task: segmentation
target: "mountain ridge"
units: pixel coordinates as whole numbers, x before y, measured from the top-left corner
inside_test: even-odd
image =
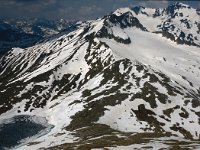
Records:
[[[197,36],[197,40],[193,39],[188,44],[187,39],[181,38],[182,42],[177,42],[183,30],[186,36],[189,32],[184,29],[188,26],[180,26],[180,20],[184,17],[191,19],[191,16],[184,15],[177,20],[170,22],[179,32],[175,33],[169,28],[164,35],[163,33],[168,16],[153,16],[159,9],[150,9],[142,7],[148,12],[139,13],[135,13],[132,9],[128,8],[119,9],[111,14],[93,21],[87,21],[82,24],[75,30],[58,38],[47,41],[25,49],[14,48],[0,59],[0,90],[1,94],[0,109],[1,118],[19,114],[39,115],[47,118],[48,121],[55,126],[49,134],[41,137],[35,141],[45,141],[34,145],[21,147],[36,149],[44,146],[47,148],[52,146],[50,143],[55,142],[53,146],[57,145],[64,144],[64,148],[70,147],[70,144],[77,148],[87,147],[88,137],[93,143],[90,148],[96,148],[93,140],[91,138],[103,139],[105,135],[110,136],[111,140],[116,142],[116,146],[111,143],[103,144],[105,147],[122,146],[125,144],[116,141],[123,140],[118,137],[121,135],[136,140],[129,134],[151,134],[147,136],[166,137],[180,137],[192,140],[196,139],[199,140],[200,128],[199,124],[200,88],[199,77],[200,73],[199,62],[200,57],[198,28],[194,22],[190,32],[194,38]],[[186,9],[195,16],[197,11],[185,6],[179,10]],[[106,133],[101,136],[95,129],[105,129]],[[153,18],[160,21],[150,25],[154,21],[147,22]],[[172,34],[175,39],[166,37],[166,34]],[[151,18],[145,20],[144,15]],[[155,33],[162,31],[162,34]],[[68,146],[63,143],[70,143]],[[194,20],[198,23],[200,20]],[[178,6],[176,4],[170,6]],[[132,144],[129,140],[128,144]],[[74,141],[77,145],[73,145]]]

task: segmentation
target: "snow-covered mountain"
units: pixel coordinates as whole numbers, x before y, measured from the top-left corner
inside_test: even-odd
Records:
[[[0,54],[4,53],[14,47],[17,47],[24,48],[32,46],[38,42],[39,42],[54,35],[56,35],[61,32],[66,32],[68,33],[76,29],[77,25],[76,22],[70,22],[63,19],[57,20],[49,20],[40,18],[37,18],[33,19],[9,19],[5,20],[5,19],[0,20]]]
[[[143,148],[155,149],[171,147],[172,148],[198,148],[198,141],[200,137],[200,41],[199,31],[200,19],[199,11],[181,3],[176,3],[164,9],[154,9],[142,7],[126,8],[121,8],[110,14],[99,19],[85,22],[80,25],[76,30],[61,36],[25,49],[17,48],[12,49],[9,53],[0,58],[0,120],[10,118],[16,115],[35,115],[45,117],[54,127],[48,134],[44,135],[21,147],[18,149],[37,149],[41,148],[58,149],[84,149],[101,148],[120,149]]]
[[[5,22],[8,24],[12,27],[18,29],[19,29],[28,34],[30,34],[39,35],[43,37],[48,37],[57,34],[63,30],[70,28],[70,27],[73,28],[75,24],[75,22],[71,22],[64,19],[56,20],[50,20],[43,18],[36,18],[32,19],[18,19],[4,20],[4,24]]]

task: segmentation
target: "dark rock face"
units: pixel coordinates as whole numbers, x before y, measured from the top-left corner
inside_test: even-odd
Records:
[[[162,31],[157,31],[153,33],[160,33],[165,37],[171,39],[173,41],[177,42],[177,44],[183,44],[195,46],[199,47],[200,45],[198,45],[194,40],[196,39],[197,41],[197,37],[195,37],[191,34],[187,34],[187,35],[181,30],[176,28],[176,26],[175,25],[171,23],[170,19],[166,21],[163,24],[158,26],[158,28]],[[191,25],[187,19],[180,19],[181,23],[184,23],[187,29],[191,29]]]
[[[200,23],[197,23],[198,30],[197,33],[200,34]]]
[[[189,20],[185,19],[181,19],[181,21],[180,19],[181,23],[185,24],[187,28],[187,29],[191,29],[191,24]]]
[[[176,14],[177,15],[179,14],[175,13],[175,10],[178,10],[182,8],[186,8],[190,9],[192,7],[183,4],[181,3],[176,3],[169,5],[166,9],[166,13],[170,16],[172,17],[170,18],[175,18]]]
[[[153,17],[157,17],[161,16],[163,12],[162,13],[161,9],[156,9],[154,15],[153,13]]]
[[[121,26],[119,27],[123,29],[128,28],[135,27],[141,29],[143,31],[147,31],[147,29],[140,23],[138,19],[131,14],[131,12],[128,12],[123,14],[119,16],[115,15],[117,14],[112,14],[108,16],[105,17],[104,25],[101,30],[97,33],[97,36],[102,38],[104,37],[108,38],[113,39],[118,42],[120,43],[129,44],[131,43],[131,41],[129,37],[126,39],[120,38],[122,37],[117,37],[110,32],[111,27],[116,26]]]
[[[136,17],[133,16],[131,12],[127,12],[123,14],[119,16],[118,16],[114,14],[113,14],[107,17],[106,21],[108,22],[108,21],[114,24],[114,25],[118,25],[116,24],[120,25],[121,28],[134,27],[136,27],[144,31],[147,31],[145,27],[143,27],[143,26]]]
[[[106,27],[103,27],[98,33],[98,37],[102,38],[106,37],[104,38],[114,39],[116,41],[120,43],[129,44],[131,43],[131,41],[129,37],[126,39],[122,39],[124,38],[117,37],[112,34],[111,35]]]

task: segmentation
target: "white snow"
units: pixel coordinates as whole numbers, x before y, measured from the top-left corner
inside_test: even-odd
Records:
[[[114,129],[126,132],[143,132],[142,128],[150,127],[150,126],[147,122],[143,121],[138,122],[137,118],[131,110],[132,109],[138,110],[137,106],[140,104],[143,104],[143,100],[137,99],[133,101],[130,101],[130,99],[127,99],[120,104],[113,107],[109,106],[105,107],[109,110],[105,111],[105,112],[104,116],[100,117],[98,123],[105,124],[106,124],[113,128]],[[147,131],[150,132],[152,131]]]
[[[125,45],[127,44],[118,43],[111,39],[99,39],[103,42],[106,42],[115,54],[122,58],[128,58],[133,61],[136,60],[144,64],[147,64],[158,70],[159,70],[168,76],[175,81],[176,81],[186,87],[188,87],[189,83],[179,76],[185,76],[189,81],[193,83],[194,88],[190,86],[190,88],[197,89],[200,87],[200,82],[195,82],[199,80],[200,71],[198,68],[199,64],[200,56],[199,48],[191,46],[183,45],[178,45],[170,40],[165,38],[160,35],[142,31],[134,28],[130,28],[124,30],[127,35],[131,38],[131,44]],[[191,68],[191,71],[187,70]]]

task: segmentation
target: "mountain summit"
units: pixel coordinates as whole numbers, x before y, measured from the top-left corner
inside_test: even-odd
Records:
[[[14,48],[5,55],[0,58],[0,113],[1,119],[9,118],[18,115],[33,115],[45,117],[50,124],[54,125],[54,128],[48,133],[21,147],[21,149],[38,149],[43,147],[51,149],[85,149],[109,147],[116,147],[116,149],[139,148],[143,148],[144,145],[153,147],[160,145],[162,149],[177,143],[171,143],[170,139],[176,139],[173,141],[180,142],[179,140],[187,141],[187,146],[190,146],[192,140],[199,140],[200,136],[200,43],[200,16],[198,10],[186,5],[179,3],[175,3],[164,9],[155,9],[142,7],[126,8],[121,8],[110,14],[96,20],[83,22],[75,31],[25,49],[18,48]],[[168,140],[168,143],[161,143],[162,139]]]

